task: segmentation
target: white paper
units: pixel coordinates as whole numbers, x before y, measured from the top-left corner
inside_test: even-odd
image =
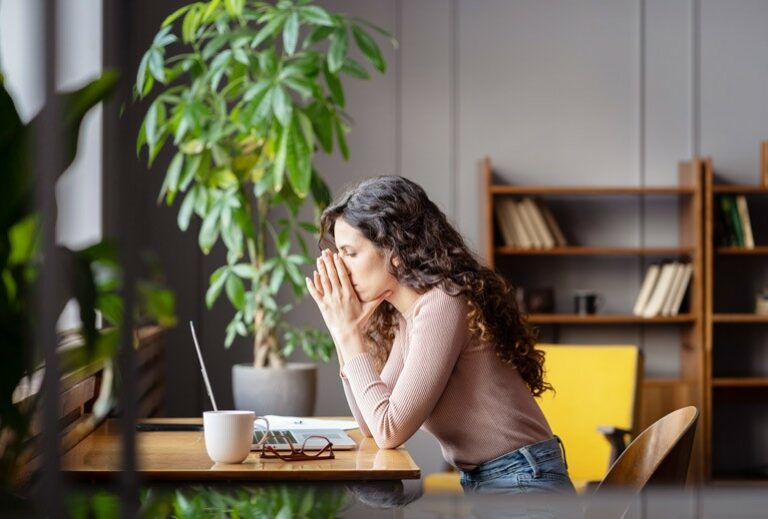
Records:
[[[269,421],[270,430],[289,429],[297,430],[320,429],[337,429],[346,430],[357,429],[358,425],[355,420],[333,420],[313,418],[272,415],[263,416]],[[258,420],[254,423],[256,428],[264,428],[263,420]]]

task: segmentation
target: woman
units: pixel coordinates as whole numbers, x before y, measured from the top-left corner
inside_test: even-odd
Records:
[[[306,278],[307,288],[318,306],[337,348],[341,376],[348,403],[364,435],[373,437],[380,448],[397,448],[422,427],[439,439],[445,459],[460,469],[463,489],[480,493],[573,492],[560,439],[554,436],[533,397],[551,388],[543,379],[543,354],[534,348],[535,338],[518,312],[509,287],[501,277],[479,263],[440,210],[417,184],[402,177],[386,176],[363,181],[327,208],[321,218],[320,256],[312,279]]]

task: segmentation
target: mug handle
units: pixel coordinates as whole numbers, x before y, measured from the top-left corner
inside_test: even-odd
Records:
[[[259,420],[263,420],[265,422],[266,430],[265,434],[262,437],[260,441],[256,444],[255,445],[259,447],[260,447],[265,443],[269,436],[270,432],[270,426],[269,422],[266,417],[260,416],[256,416],[255,420],[254,418],[254,423]]]

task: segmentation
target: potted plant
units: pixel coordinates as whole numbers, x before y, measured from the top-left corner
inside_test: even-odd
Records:
[[[278,292],[283,285],[289,285],[296,300],[306,293],[301,267],[312,262],[304,233],[316,236],[319,213],[330,201],[329,189],[312,164],[316,150],[332,153],[335,142],[345,160],[349,153],[345,136],[349,127],[341,76],[369,79],[366,68],[347,55],[352,41],[370,63],[383,74],[386,66],[377,44],[365,29],[370,28],[388,37],[387,32],[365,21],[335,13],[306,1],[279,0],[276,4],[246,0],[213,0],[185,5],[167,17],[139,65],[135,88],[136,97],[143,98],[158,89],[158,94],[148,106],[137,140],[137,153],[146,145],[149,166],[169,140],[175,153],[166,170],[159,198],[171,206],[179,197],[178,226],[185,232],[195,214],[202,221],[198,237],[200,249],[207,255],[220,238],[227,250],[226,263],[212,273],[205,300],[210,309],[223,292],[235,311],[226,329],[225,346],[230,347],[237,336],[253,336],[254,363],[233,366],[233,386],[236,408],[283,414],[311,414],[314,406],[315,365],[288,364],[285,359],[299,346],[313,360],[328,360],[335,347],[326,332],[292,325],[285,318],[292,305],[278,305]],[[314,221],[300,221],[299,211],[310,196],[314,202]],[[275,221],[270,216],[279,208],[286,216]]]

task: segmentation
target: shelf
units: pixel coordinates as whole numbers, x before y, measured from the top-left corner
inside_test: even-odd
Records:
[[[768,323],[768,315],[762,315],[750,313],[735,313],[733,314],[717,313],[713,315],[713,322],[718,323]]]
[[[764,377],[712,377],[712,385],[715,387],[768,387],[768,378]]]
[[[761,255],[768,254],[768,246],[762,245],[760,246],[755,246],[754,248],[738,247],[730,247],[732,246],[725,247],[723,246],[714,248],[717,254],[730,255]]]
[[[713,185],[713,193],[742,194],[768,194],[768,187],[765,187],[757,185],[724,185]]]
[[[659,378],[647,377],[643,379],[643,384],[647,386],[655,386],[660,387],[673,386],[675,387],[683,385],[687,385],[692,386],[698,383],[695,381],[687,380],[679,378]]]
[[[695,317],[690,314],[685,314],[674,316],[662,316],[647,318],[633,315],[619,314],[601,314],[584,316],[575,314],[528,314],[528,322],[535,324],[580,324],[584,325],[599,324],[645,324],[686,323],[695,321]]]
[[[496,254],[505,255],[579,255],[588,256],[611,255],[649,255],[668,256],[689,255],[693,254],[693,247],[687,247],[585,247],[578,246],[556,247],[544,249],[525,249],[514,247],[505,246],[495,247]]]
[[[692,187],[682,187],[678,186],[660,187],[601,187],[579,186],[566,187],[562,186],[525,186],[503,185],[493,185],[489,187],[492,194],[507,195],[589,195],[624,195],[647,194],[670,195],[692,195],[696,190]]]

